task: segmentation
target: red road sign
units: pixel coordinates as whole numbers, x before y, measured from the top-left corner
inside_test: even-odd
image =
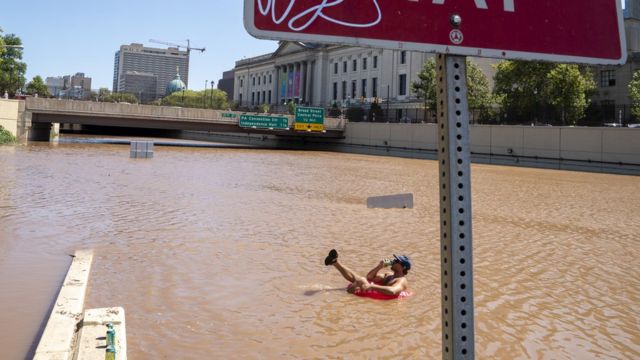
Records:
[[[259,38],[353,45],[511,59],[540,60],[602,64],[617,64],[626,62],[626,45],[620,0],[279,0],[245,0],[245,27],[250,34]],[[461,20],[458,26],[453,25],[455,14]]]

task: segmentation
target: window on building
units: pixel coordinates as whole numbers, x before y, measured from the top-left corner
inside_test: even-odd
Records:
[[[240,86],[242,89],[243,85],[243,79],[240,79]]]
[[[367,96],[367,79],[362,79],[361,84],[361,96],[364,98],[368,97]]]
[[[601,70],[600,75],[600,86],[603,87],[609,87],[614,86],[616,85],[615,70]]]
[[[337,100],[338,94],[338,86],[337,82],[333,82],[333,93],[332,98],[334,101]]]
[[[269,74],[269,84],[273,83],[272,82],[272,74]]]
[[[357,61],[355,58],[352,62],[352,69],[354,72],[357,71]]]
[[[406,74],[403,74],[399,75],[399,90],[398,94],[401,96],[407,95],[406,94]]]
[[[240,92],[239,97],[239,103],[242,104],[243,98],[242,94]]]
[[[268,92],[268,103],[271,104],[272,102],[272,93],[270,89]]]
[[[347,71],[347,61],[344,61],[343,64],[343,73],[346,73]]]
[[[400,54],[400,64],[406,64],[406,51],[401,51]]]
[[[251,99],[251,105],[254,105],[255,101],[255,92],[252,92]]]
[[[342,100],[345,100],[347,97],[347,83],[346,81],[342,81]]]
[[[256,80],[255,76],[253,77],[252,78],[252,85],[255,86],[256,84]]]
[[[372,97],[376,98],[377,96],[378,98],[378,92],[377,88],[378,84],[377,83],[378,79],[375,77],[373,78],[372,79]]]
[[[373,68],[376,69],[378,68],[378,56],[374,56],[373,59]]]
[[[356,80],[352,80],[351,93],[351,98],[354,99],[356,98],[356,89],[357,85]]]
[[[258,85],[260,85],[261,79],[260,75],[259,77],[258,75]]]
[[[363,70],[367,70],[367,60],[368,60],[365,56],[362,60],[362,68]]]
[[[262,103],[266,103],[266,91],[262,91]]]
[[[338,63],[336,63],[338,62],[334,63],[334,74],[338,74]]]

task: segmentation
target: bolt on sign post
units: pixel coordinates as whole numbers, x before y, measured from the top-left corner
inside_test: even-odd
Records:
[[[620,0],[591,0],[587,2],[576,0],[551,1],[503,0],[396,0],[392,1],[314,0],[245,0],[244,23],[248,32],[257,38],[325,43],[431,52],[437,53],[439,165],[441,252],[442,358],[447,359],[475,359],[474,328],[471,191],[469,131],[465,56],[596,64],[620,64],[626,61],[626,45]]]

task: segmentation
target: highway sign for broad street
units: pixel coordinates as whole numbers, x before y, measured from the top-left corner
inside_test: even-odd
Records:
[[[295,130],[312,131],[324,131],[324,108],[304,107],[296,107],[295,114]]]
[[[507,59],[540,60],[600,64],[618,64],[626,62],[626,42],[620,0],[385,0],[337,0],[329,1],[307,0],[245,0],[245,26],[248,32],[258,38],[326,43],[421,51]]]
[[[288,129],[288,118],[279,116],[255,115],[250,115],[244,114],[240,116],[239,126],[247,128],[274,129]]]

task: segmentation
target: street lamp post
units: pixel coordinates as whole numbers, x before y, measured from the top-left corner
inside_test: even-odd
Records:
[[[203,95],[203,108],[207,109],[205,108],[207,107],[206,105],[206,92],[208,81],[209,80],[205,80],[205,85]]]
[[[211,102],[212,108],[214,107],[213,98],[213,92],[214,82],[215,81],[211,80]]]

